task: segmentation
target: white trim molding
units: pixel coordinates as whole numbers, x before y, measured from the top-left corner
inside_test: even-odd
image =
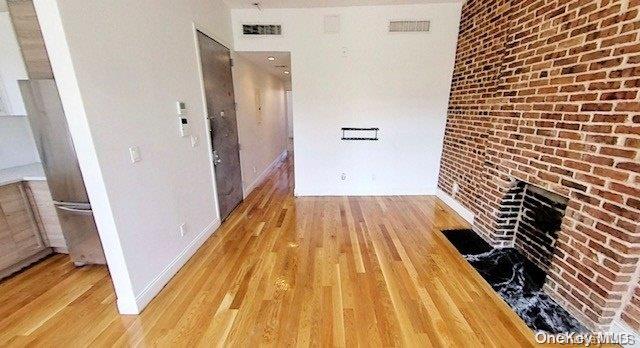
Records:
[[[451,196],[439,188],[436,191],[436,196],[457,213],[466,221],[473,225],[475,217],[475,215],[472,211],[465,207]]]
[[[431,196],[435,195],[435,188],[431,187],[396,188],[395,187],[373,188],[365,188],[351,187],[347,184],[339,186],[314,188],[313,191],[306,191],[294,190],[294,195],[297,197],[325,197],[360,196],[364,197],[377,196]]]
[[[199,233],[197,237],[178,254],[138,295],[134,298],[117,298],[117,304],[120,314],[140,314],[145,307],[150,303],[153,298],[157,296],[162,289],[195,253],[203,244],[217,229],[221,223],[218,218],[207,225],[204,230]]]

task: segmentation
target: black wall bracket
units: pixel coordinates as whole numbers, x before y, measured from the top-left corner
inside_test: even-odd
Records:
[[[341,140],[356,141],[375,141],[379,140],[378,135],[379,128],[375,127],[376,128],[366,128],[346,127],[341,128],[342,132],[342,136]]]

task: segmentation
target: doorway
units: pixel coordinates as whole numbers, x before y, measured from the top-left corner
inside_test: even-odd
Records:
[[[213,155],[216,186],[220,218],[223,222],[238,204],[243,200],[243,195],[236,113],[236,108],[231,67],[232,63],[229,49],[198,30],[197,35],[201,61],[207,111],[207,116],[210,128],[211,148]]]

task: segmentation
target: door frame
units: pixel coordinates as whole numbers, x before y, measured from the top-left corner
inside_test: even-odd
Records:
[[[216,217],[218,225],[222,222],[218,197],[218,193],[213,153],[213,145],[211,135],[211,126],[208,117],[208,109],[207,104],[203,70],[202,66],[201,55],[198,39],[198,31],[222,45],[229,50],[230,54],[233,52],[230,44],[218,36],[209,32],[201,25],[195,22],[192,22],[193,43],[195,47],[196,55],[196,60],[201,93],[201,100],[203,111],[202,118],[205,125],[206,141],[207,141],[209,162],[209,168],[212,180],[213,192],[215,205]],[[232,68],[232,76],[233,74],[233,66]]]

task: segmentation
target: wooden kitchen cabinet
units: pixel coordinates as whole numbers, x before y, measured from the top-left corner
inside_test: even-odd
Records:
[[[23,182],[16,183],[0,186],[0,279],[51,253],[51,249],[46,246],[41,237],[40,232],[29,201],[27,191]]]
[[[30,181],[26,182],[26,187],[28,191],[34,214],[43,238],[46,245],[53,248],[55,252],[62,253],[68,253],[68,249],[66,243],[49,187],[46,181]]]

